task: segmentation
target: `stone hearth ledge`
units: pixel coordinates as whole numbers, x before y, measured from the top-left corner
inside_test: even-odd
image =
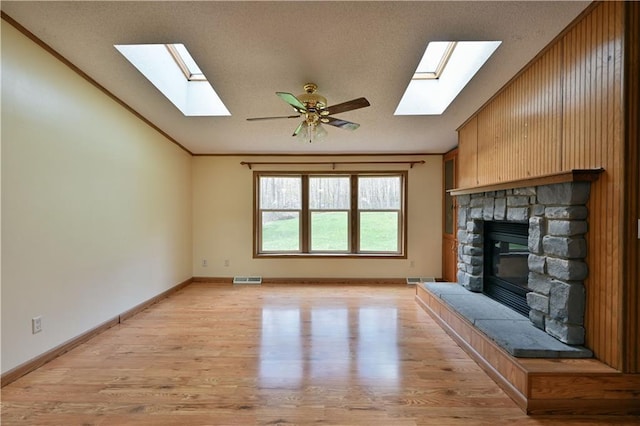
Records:
[[[572,346],[563,343],[533,325],[529,319],[493,300],[481,293],[472,292],[455,283],[427,282],[420,285],[439,298],[453,310],[466,319],[512,356],[524,358],[590,358],[594,355],[590,350],[581,346]]]

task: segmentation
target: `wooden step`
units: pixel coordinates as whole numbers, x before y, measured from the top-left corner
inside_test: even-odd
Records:
[[[640,374],[624,374],[595,359],[579,359],[517,358],[510,355],[471,323],[423,286],[416,287],[416,301],[480,366],[516,403],[526,414],[640,414]]]

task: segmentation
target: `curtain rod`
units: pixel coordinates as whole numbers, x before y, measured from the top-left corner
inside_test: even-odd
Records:
[[[335,169],[336,164],[409,164],[411,169],[416,164],[423,164],[426,162],[423,160],[416,161],[335,161],[313,162],[247,162],[243,161],[239,163],[242,165],[246,165],[250,169],[255,165],[332,165],[332,169]]]

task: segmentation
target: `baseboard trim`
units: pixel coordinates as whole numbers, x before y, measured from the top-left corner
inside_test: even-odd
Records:
[[[386,285],[401,285],[406,286],[406,278],[312,278],[293,277],[281,278],[268,278],[262,277],[262,284],[275,284],[298,285]],[[193,282],[197,282],[219,284],[233,284],[233,277],[193,277]]]
[[[187,286],[192,282],[192,277],[173,287],[141,303],[117,316],[110,319],[34,358],[12,369],[1,375],[0,380],[0,387],[3,387],[44,365],[85,342],[114,326],[122,322],[172,294]]]
[[[93,337],[120,323],[118,315],[91,329],[32,359],[8,371],[1,376],[1,387],[8,385],[21,377],[35,370],[92,338]]]
[[[154,304],[189,285],[193,281],[193,277],[186,280],[167,290],[128,310],[124,312],[119,315],[119,322],[122,322],[142,311],[146,309],[150,306]]]
[[[192,277],[192,282],[202,283],[221,284],[232,284],[233,282],[233,277],[208,277],[201,276],[197,277]]]

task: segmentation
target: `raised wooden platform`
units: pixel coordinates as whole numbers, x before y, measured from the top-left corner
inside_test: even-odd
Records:
[[[594,359],[571,359],[517,358],[513,357],[446,304],[443,300],[419,284],[416,288],[416,300],[439,324],[527,414],[627,414],[640,415],[640,374],[624,374]]]

